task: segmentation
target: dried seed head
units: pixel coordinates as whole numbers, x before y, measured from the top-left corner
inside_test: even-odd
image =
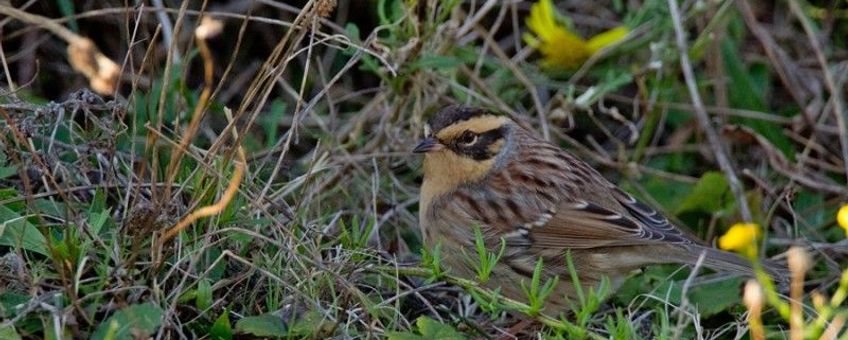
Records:
[[[200,24],[195,30],[195,38],[203,40],[207,40],[214,37],[218,35],[222,32],[224,26],[222,21],[208,16],[204,16],[201,20]]]
[[[120,66],[101,53],[90,39],[86,38],[82,38],[71,43],[67,49],[69,61],[72,67],[84,75],[89,79],[90,86],[95,92],[105,95],[113,93],[117,87],[118,79],[120,75]]]
[[[825,306],[826,300],[825,296],[819,292],[814,290],[810,294],[813,305],[817,310],[821,310]]]
[[[752,279],[747,281],[744,288],[743,301],[749,311],[758,313],[762,309],[763,303],[763,294],[762,289],[758,281]]]
[[[805,274],[809,268],[811,264],[811,260],[809,254],[801,247],[794,246],[789,249],[787,254],[788,266],[791,272],[793,277],[799,277]]]
[[[316,6],[317,6],[316,10],[316,14],[320,17],[328,17],[332,13],[335,8],[337,4],[337,0],[318,0]]]

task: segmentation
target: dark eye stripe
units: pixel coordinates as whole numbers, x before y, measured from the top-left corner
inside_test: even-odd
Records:
[[[477,137],[477,142],[469,146],[462,145],[459,141],[455,141],[449,144],[449,148],[450,148],[457,153],[479,161],[490,159],[496,155],[488,147],[503,138],[506,131],[505,126],[482,133]]]

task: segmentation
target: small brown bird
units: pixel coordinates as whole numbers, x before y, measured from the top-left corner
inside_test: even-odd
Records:
[[[565,279],[548,299],[546,311],[558,313],[568,307],[565,298],[575,298],[574,286],[569,283],[565,253],[569,250],[583,288],[596,287],[604,276],[609,277],[613,290],[632,272],[647,265],[669,263],[694,264],[703,253],[703,265],[718,270],[750,275],[751,271],[748,261],[736,255],[706,246],[685,234],[655,210],[641,203],[608,181],[590,166],[569,153],[527,131],[508,118],[477,108],[450,106],[440,111],[425,128],[425,138],[412,152],[424,154],[424,177],[420,197],[420,225],[425,244],[430,248],[441,242],[443,260],[453,274],[468,278],[475,277],[475,270],[462,254],[461,248],[474,250],[475,228],[479,227],[489,251],[498,252],[502,238],[506,245],[504,254],[493,271],[487,286],[500,289],[504,296],[520,301],[526,300],[520,281],[529,282],[538,259],[543,259],[545,279],[559,275]],[[767,270],[776,275],[780,270],[767,263]]]

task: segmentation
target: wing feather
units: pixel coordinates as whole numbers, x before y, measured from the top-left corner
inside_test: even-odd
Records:
[[[588,249],[602,247],[653,244],[664,242],[688,244],[693,242],[670,224],[647,225],[640,219],[630,216],[626,216],[591,202],[579,201],[578,202],[561,204],[547,224],[539,228],[532,228],[528,237],[532,238],[534,247],[553,248]],[[672,229],[666,229],[668,225]]]

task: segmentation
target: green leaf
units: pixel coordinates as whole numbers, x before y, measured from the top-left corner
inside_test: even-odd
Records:
[[[92,231],[95,235],[98,235],[103,227],[110,216],[110,208],[99,212],[91,213],[89,217],[89,223],[91,227]]]
[[[669,303],[675,305],[680,305],[681,303],[682,290],[681,281],[668,280],[664,282],[661,282],[653,292],[655,294],[662,297],[663,301],[662,303]]]
[[[292,323],[289,334],[298,337],[309,337],[310,335],[315,336],[329,331],[334,325],[331,321],[327,319],[325,315],[317,310],[313,309],[305,312],[304,314],[299,316],[298,320]]]
[[[390,340],[424,340],[428,339],[424,337],[415,333],[406,331],[408,332],[387,332],[387,339]]]
[[[721,49],[722,57],[729,79],[727,83],[729,100],[732,107],[765,112],[770,111],[767,103],[769,98],[768,91],[771,87],[770,70],[767,66],[762,64],[746,65],[739,53],[740,49],[729,39],[722,40]],[[791,141],[783,132],[782,126],[771,122],[750,118],[734,117],[730,122],[748,126],[767,139],[791,159],[794,155]]]
[[[793,203],[795,211],[811,225],[816,226],[820,226],[825,225],[827,221],[837,215],[835,210],[821,209],[819,207],[825,206],[825,198],[823,194],[815,192],[803,191],[799,191],[795,196]]]
[[[227,267],[228,261],[218,261],[208,272],[207,278],[213,282],[220,280],[221,278],[225,276]],[[214,263],[214,259],[219,258],[223,252],[218,248],[214,247],[208,249],[208,257],[204,261],[207,268]]]
[[[138,335],[145,337],[149,336],[159,328],[162,322],[163,311],[160,307],[152,303],[131,305],[118,311],[99,325],[92,338],[97,340],[104,339],[133,339]]]
[[[59,201],[44,199],[36,199],[34,202],[34,207],[36,212],[45,215],[59,217],[64,217],[69,210],[67,205],[63,202]]]
[[[75,14],[75,10],[74,1],[66,0],[58,0],[57,3],[60,11],[63,17],[67,17],[70,18],[68,25],[73,32],[79,32],[79,26]]]
[[[345,25],[345,34],[346,36],[354,41],[361,41],[360,29],[359,28],[355,23],[350,23],[350,22]]]
[[[423,69],[430,70],[437,70],[454,69],[463,63],[459,58],[451,56],[433,55],[426,55],[421,57],[421,58],[410,64],[410,69],[413,70]]]
[[[711,214],[721,210],[728,205],[732,205],[735,201],[726,179],[720,172],[706,172],[700,179],[690,193],[683,201],[678,208],[676,212],[678,215],[685,212],[701,212]]]
[[[287,328],[284,322],[278,317],[272,314],[261,314],[263,315],[245,317],[236,323],[236,332],[248,334],[260,337],[281,337],[287,334]]]
[[[216,320],[212,326],[209,331],[209,335],[211,339],[218,340],[229,340],[233,338],[233,334],[228,315],[230,311],[225,310]]]
[[[13,166],[0,166],[0,179],[4,179],[12,176],[17,174],[17,168]]]
[[[422,336],[431,339],[465,339],[463,335],[450,325],[444,324],[425,316],[421,316],[416,320],[416,324]]]
[[[211,283],[206,279],[201,279],[198,283],[196,294],[195,304],[197,308],[201,310],[205,310],[209,308],[212,304],[213,300]]]
[[[608,69],[603,75],[603,80],[588,89],[574,99],[574,105],[581,108],[588,108],[600,100],[606,94],[614,91],[627,84],[632,83],[633,75],[629,72],[611,69]]]
[[[734,277],[711,284],[697,286],[691,289],[689,295],[690,302],[696,305],[701,315],[706,318],[716,314],[725,310],[729,307],[739,303],[739,288],[743,279]]]
[[[457,340],[465,339],[465,337],[452,326],[444,324],[425,316],[421,316],[416,321],[416,325],[420,334],[421,335],[410,332],[392,332],[388,333],[388,340],[413,340],[434,339]]]
[[[14,247],[18,247],[47,256],[46,240],[39,230],[32,224],[27,221],[26,218],[21,216],[17,213],[5,206],[0,206],[0,221],[4,221],[0,225],[0,245]]]
[[[9,318],[15,315],[15,311],[19,311],[18,307],[22,307],[25,304],[31,300],[30,296],[22,294],[12,293],[14,292],[7,291],[7,292],[0,294],[0,319]]]
[[[655,176],[647,176],[638,183],[644,188],[646,193],[643,195],[654,199],[660,206],[672,211],[679,205],[692,190],[694,184],[673,181]],[[643,196],[638,188],[628,181],[622,181],[621,188],[637,197]],[[669,166],[666,162],[659,164],[653,164],[649,166],[661,169],[665,169]]]
[[[391,24],[398,20],[403,14],[403,2],[400,0],[377,0],[377,10],[381,25],[386,25]]]
[[[41,329],[45,330],[43,340],[53,340],[72,339],[73,335],[70,329],[66,327],[60,330],[58,334],[57,334],[53,320],[46,318],[42,318],[42,324]],[[19,327],[22,331],[26,331],[24,327]],[[1,340],[6,338],[0,338]]]
[[[422,259],[421,263],[426,267],[430,269],[432,274],[430,278],[427,279],[427,282],[433,282],[442,277],[445,273],[441,260],[441,241],[434,246],[432,250],[425,247],[421,247],[422,255]]]
[[[5,326],[0,325],[0,339],[15,340],[19,340],[21,339],[20,335],[16,332],[15,328],[11,325]]]
[[[620,303],[625,304],[631,303],[650,290],[649,295],[661,297],[662,302],[658,301],[647,300],[645,307],[662,307],[664,303],[681,304],[682,288],[686,279],[686,273],[679,270],[679,266],[675,265],[666,266],[651,266],[644,274],[631,278],[623,284],[615,295],[615,299]],[[709,284],[692,286],[688,291],[687,295],[689,303],[695,305],[704,319],[724,311],[739,302],[739,288],[743,279],[736,277]],[[652,289],[646,287],[657,287]]]
[[[679,303],[679,292],[675,293],[674,287],[668,287],[677,280],[685,280],[686,276],[684,272],[679,270],[680,265],[659,265],[647,267],[642,274],[631,277],[620,286],[613,298],[620,303],[627,305],[632,301],[643,296],[647,291],[652,296],[661,296],[663,301],[667,300],[675,303]],[[651,300],[647,300],[647,306],[658,306],[657,301]],[[671,295],[666,295],[671,288]]]
[[[278,122],[283,121],[287,108],[287,103],[279,99],[274,99],[271,103],[267,114],[264,114],[259,118],[265,134],[266,148],[273,148],[278,141],[279,140],[278,135],[279,126]]]
[[[100,188],[95,190],[93,197],[88,205],[89,209],[88,208],[89,213],[101,212],[102,211],[110,208],[109,204],[107,203],[107,199],[108,195],[104,189]]]

